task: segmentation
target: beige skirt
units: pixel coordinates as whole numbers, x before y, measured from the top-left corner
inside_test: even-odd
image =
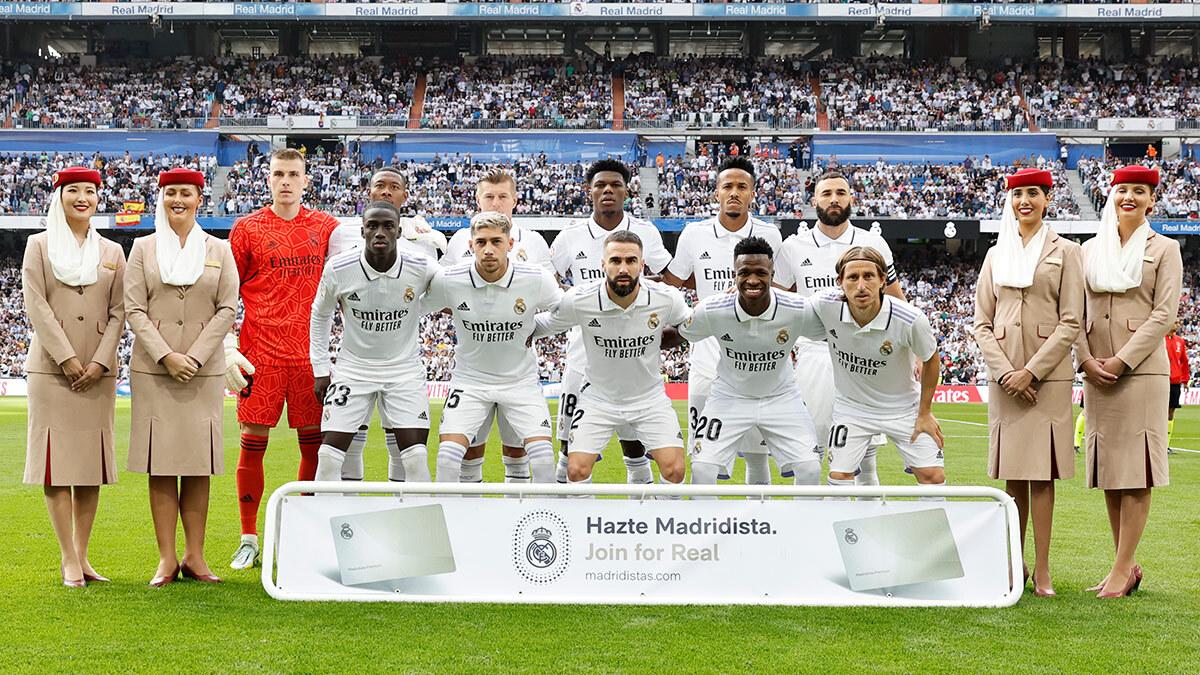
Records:
[[[51,486],[93,486],[115,483],[118,479],[113,440],[114,411],[116,395],[116,377],[104,377],[84,393],[72,392],[66,376],[43,373],[28,373],[28,433],[24,483]]]
[[[1085,382],[1084,389],[1087,483],[1088,487],[1104,489],[1134,489],[1166,486],[1170,482],[1167,449],[1167,422],[1169,391],[1169,378],[1165,375],[1135,375],[1122,377],[1110,388],[1100,388]]]
[[[990,438],[988,472],[989,478],[1005,480],[1047,480],[1072,478],[1076,472],[1073,447],[1072,383],[1068,381],[1050,381],[1039,384],[1037,405],[1028,405],[1005,393],[998,383],[990,382],[988,404]]]
[[[131,372],[132,411],[128,470],[158,476],[201,476],[222,474],[224,470],[223,423],[224,403],[224,379],[222,375],[194,377],[190,383],[180,383],[165,375]]]

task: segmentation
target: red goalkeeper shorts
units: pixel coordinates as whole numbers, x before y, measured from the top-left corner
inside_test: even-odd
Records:
[[[238,395],[237,416],[240,423],[273,427],[278,424],[286,402],[288,426],[292,428],[300,428],[320,425],[323,406],[313,393],[314,377],[310,366],[285,366],[259,365],[254,374],[247,376],[248,386]]]

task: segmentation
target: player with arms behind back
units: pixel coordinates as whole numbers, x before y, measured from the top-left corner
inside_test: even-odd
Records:
[[[750,216],[755,196],[756,179],[754,166],[747,158],[731,157],[718,166],[715,197],[718,203],[718,215],[686,225],[679,238],[675,254],[664,275],[664,281],[674,286],[695,289],[699,300],[725,293],[734,283],[734,247],[751,236],[762,238],[774,253],[782,247],[782,237],[776,226]],[[698,426],[708,426],[704,410],[716,373],[720,348],[715,337],[692,342],[688,375],[688,443],[694,456]],[[770,462],[756,430],[752,429],[738,449],[746,461],[746,484],[770,484]]]
[[[529,461],[524,448],[524,441],[502,415],[496,415],[494,409],[473,438],[463,460],[462,482],[482,482],[483,461],[487,440],[495,418],[502,444],[502,457],[505,469],[505,481],[512,483],[527,483],[531,481]],[[479,212],[496,212],[505,215],[511,222],[517,203],[516,179],[504,170],[493,170],[482,176],[476,184],[475,200]],[[512,243],[508,255],[510,263],[526,263],[543,267],[553,272],[549,248],[543,236],[537,231],[525,229],[513,223],[510,232]],[[450,238],[446,252],[439,262],[447,267],[474,260],[471,230],[469,226],[456,231]]]
[[[696,306],[691,320],[681,327],[681,334],[695,344],[701,340],[716,339],[719,350],[714,383],[692,443],[692,483],[715,484],[720,470],[732,462],[739,443],[753,430],[762,437],[784,473],[793,474],[795,484],[816,485],[820,480],[821,462],[816,433],[791,370],[791,350],[799,336],[815,339],[824,335],[824,327],[803,298],[772,287],[772,248],[764,239],[752,236],[739,242],[733,250],[736,294],[711,295]]]
[[[236,476],[242,538],[231,565],[235,569],[251,568],[258,555],[257,516],[264,488],[263,461],[270,429],[278,423],[286,402],[289,426],[297,430],[301,458],[298,474],[300,480],[314,479],[320,443],[321,403],[313,397],[313,374],[309,359],[309,328],[311,307],[329,250],[330,239],[339,222],[331,215],[302,206],[302,197],[309,184],[304,157],[294,149],[275,150],[270,159],[268,181],[273,203],[236,221],[230,234],[230,243],[239,274],[244,315],[239,336],[226,339],[227,387],[239,394],[237,410],[241,431],[241,448]]]
[[[352,250],[331,258],[323,273],[313,306],[310,328],[310,352],[314,378],[314,395],[325,403],[322,424],[323,437],[316,478],[325,481],[341,481],[346,452],[360,426],[378,405],[383,426],[389,437],[389,480],[429,481],[426,444],[429,429],[428,398],[425,375],[418,348],[421,297],[427,290],[437,264],[422,255],[399,253],[396,240],[401,230],[399,209],[387,202],[372,202],[363,213],[362,235],[368,245],[363,251]],[[342,310],[344,335],[336,366],[330,368],[329,342],[334,311],[339,305]]]
[[[837,261],[836,270],[840,291],[823,291],[810,300],[824,327],[828,348],[834,363],[835,396],[829,440],[829,485],[854,485],[854,476],[874,434],[885,434],[894,442],[919,483],[926,485],[944,485],[943,435],[931,409],[940,369],[937,341],[926,316],[914,306],[884,294],[887,267],[881,254],[872,247],[852,247]],[[914,356],[923,363],[920,385],[914,380],[912,365]]]
[[[534,483],[554,482],[554,462],[549,411],[538,377],[535,352],[527,345],[535,328],[535,312],[556,306],[563,293],[553,275],[543,267],[509,261],[512,242],[509,217],[498,212],[482,212],[471,220],[473,258],[440,272],[432,284],[426,305],[430,308],[448,307],[453,314],[456,337],[455,364],[439,430],[440,440],[437,462],[438,482],[460,482],[464,456],[471,438],[479,432],[481,423],[496,413],[506,419],[521,440]],[[506,467],[513,462],[506,457]]]

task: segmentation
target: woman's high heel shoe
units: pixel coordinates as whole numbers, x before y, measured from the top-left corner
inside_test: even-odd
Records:
[[[1139,588],[1143,578],[1143,572],[1141,566],[1135,564],[1133,568],[1133,574],[1135,578],[1135,581],[1130,591],[1130,594],[1137,591]]]
[[[1113,599],[1128,596],[1132,594],[1140,581],[1135,571],[1131,570],[1126,586],[1119,591],[1106,593],[1102,591],[1096,597],[1103,599]]]
[[[62,579],[63,586],[70,588],[82,588],[86,587],[86,578],[74,579],[68,579],[65,574],[65,568],[60,565],[60,572]]]
[[[111,580],[97,573],[95,574],[84,572],[83,576],[85,581],[92,582],[110,582]]]
[[[1033,578],[1034,594],[1038,597],[1055,597],[1056,593],[1052,586],[1041,587],[1038,583],[1035,575]]]
[[[215,584],[223,583],[223,579],[211,574],[199,574],[194,571],[184,563],[180,567],[180,572],[184,578],[190,579],[206,583]]]
[[[149,582],[149,586],[157,588],[160,588],[175,581],[180,573],[180,566],[176,565],[174,571],[167,575],[156,576]]]

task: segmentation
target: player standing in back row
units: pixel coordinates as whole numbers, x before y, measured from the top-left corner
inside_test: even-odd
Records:
[[[320,443],[321,402],[313,396],[313,375],[309,357],[309,327],[311,307],[329,250],[329,241],[339,222],[330,214],[304,207],[301,202],[309,183],[304,157],[294,149],[281,149],[271,154],[268,182],[273,203],[236,221],[230,234],[230,243],[239,274],[244,317],[238,337],[229,334],[226,343],[227,383],[230,389],[239,393],[237,409],[241,432],[241,447],[236,477],[242,537],[230,567],[237,569],[251,568],[258,555],[257,516],[264,488],[263,461],[270,429],[278,423],[286,402],[289,426],[297,430],[301,458],[298,474],[300,480],[314,479]]]
[[[623,210],[631,175],[629,169],[619,160],[606,159],[592,163],[585,176],[593,206],[592,216],[576,221],[558,234],[551,247],[551,259],[560,280],[570,276],[577,287],[606,277],[603,267],[605,237],[616,231],[628,231],[637,235],[642,244],[642,261],[656,275],[665,268],[672,258],[663,246],[661,235],[653,223],[634,217]],[[566,483],[571,429],[578,418],[576,409],[583,384],[588,357],[581,342],[579,330],[571,330],[568,340],[566,366],[562,379],[557,432],[561,451],[556,477],[559,483]],[[651,483],[653,476],[644,447],[625,428],[617,431],[625,458],[627,481],[632,484]]]
[[[881,236],[854,226],[849,222],[853,212],[854,200],[849,181],[840,173],[831,171],[821,175],[814,185],[813,203],[817,214],[817,223],[811,230],[798,232],[785,241],[775,263],[775,283],[782,288],[794,291],[803,297],[809,297],[822,290],[839,288],[835,266],[840,257],[853,246],[866,246],[878,251],[885,263],[884,293],[901,301],[905,299],[889,246]],[[816,427],[818,440],[823,448],[828,448],[834,397],[833,364],[826,344],[801,338],[797,343],[795,373],[808,409]],[[876,465],[876,447],[887,441],[877,437],[864,456],[855,478],[857,485],[879,485]]]
[[[700,301],[717,294],[723,294],[734,285],[734,250],[738,243],[755,236],[764,240],[776,256],[782,247],[782,236],[776,226],[750,216],[755,196],[756,175],[754,166],[747,158],[733,157],[722,162],[718,169],[715,194],[718,204],[718,214],[686,226],[679,237],[675,255],[662,279],[675,287],[694,288]],[[719,346],[715,336],[692,343],[688,374],[688,440],[690,453],[694,455],[698,428],[707,426],[705,405],[717,374]],[[746,484],[769,484],[771,480],[769,460],[757,431],[751,430],[736,449],[744,457],[746,464]]]

